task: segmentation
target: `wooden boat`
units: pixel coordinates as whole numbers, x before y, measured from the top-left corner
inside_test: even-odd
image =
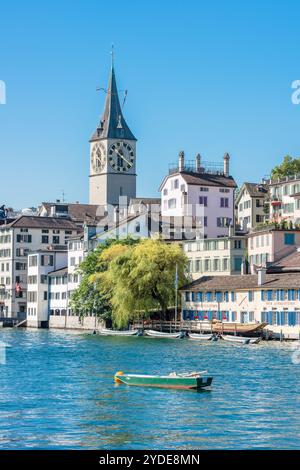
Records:
[[[184,333],[182,332],[170,333],[153,330],[145,330],[145,334],[150,337],[159,338],[180,339],[179,338],[184,338]]]
[[[184,374],[170,373],[172,374],[159,376],[155,375],[124,374],[123,372],[117,372],[114,377],[115,383],[123,383],[132,386],[141,386],[165,388],[195,390],[199,390],[210,386],[213,379],[211,376],[207,376],[207,370],[202,372],[195,372]]]
[[[255,344],[259,342],[260,340],[260,338],[251,338],[240,336],[225,335],[221,335],[221,338],[226,341],[238,344]]]
[[[200,341],[205,340],[203,341],[208,341],[217,340],[217,337],[213,334],[202,334],[194,333],[196,334],[190,333],[188,333],[188,338],[192,340]]]
[[[268,323],[257,323],[253,324],[222,322],[213,322],[211,325],[212,332],[217,333],[236,333],[242,335],[247,335],[258,334]]]
[[[97,332],[101,335],[108,336],[133,336],[138,334],[139,332],[139,330],[138,329],[132,330],[115,330],[102,328],[102,329]]]

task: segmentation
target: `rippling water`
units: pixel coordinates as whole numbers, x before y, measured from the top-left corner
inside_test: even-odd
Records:
[[[109,338],[68,332],[12,330],[0,330],[0,340],[11,346],[7,351],[7,364],[0,366],[0,448],[5,449],[94,449],[207,449],[211,448],[234,449],[270,449],[275,448],[300,449],[300,365],[293,364],[291,358],[292,346],[288,344],[271,343],[249,346],[230,345],[223,342],[198,344],[187,340],[173,340],[142,338]],[[168,373],[172,371],[200,370],[207,369],[214,377],[212,390],[201,392],[118,386],[113,383],[113,374],[119,370],[136,373]]]

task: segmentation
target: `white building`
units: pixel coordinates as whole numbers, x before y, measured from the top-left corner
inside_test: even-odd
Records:
[[[67,249],[62,250],[41,250],[33,253],[28,256],[28,273],[27,280],[28,284],[27,291],[27,326],[39,328],[48,327],[49,311],[49,301],[52,297],[53,294],[49,288],[49,273],[60,270],[66,266],[67,260]],[[67,281],[64,286],[58,286],[63,287],[66,295],[67,289]],[[56,280],[54,276],[52,280]]]
[[[196,156],[195,164],[185,163],[184,152],[180,152],[178,165],[170,169],[169,173],[164,179],[160,187],[161,195],[161,199],[162,215],[174,217],[190,216],[195,217],[202,232],[203,237],[208,238],[216,238],[228,235],[229,226],[234,224],[234,193],[237,186],[234,180],[229,174],[229,155],[225,154],[223,168],[205,163],[201,164],[200,154]]]
[[[67,267],[68,265],[67,274],[68,272],[67,279],[68,303],[73,292],[79,287],[81,280],[81,275],[78,269],[83,260],[85,255],[84,248],[84,236],[78,236],[69,240],[68,245],[68,258]],[[71,314],[71,311],[68,305],[68,313]]]
[[[270,221],[277,222],[287,221],[296,224],[300,224],[300,175],[296,175],[288,177],[268,181],[270,192]]]
[[[298,339],[300,334],[300,273],[266,274],[262,272],[258,275],[204,276],[181,289],[182,293],[182,319],[198,322],[200,327],[200,322],[218,320],[229,322],[251,324],[267,322],[267,329],[276,335],[283,334],[285,338]]]
[[[58,269],[49,273],[48,276],[49,293],[48,312],[49,315],[60,316],[68,316],[68,270],[65,266],[65,268]]]
[[[249,231],[254,228],[258,225],[264,223],[266,219],[266,214],[265,210],[268,193],[267,185],[252,183],[244,183],[241,188],[236,199],[237,224],[241,229],[245,231]]]
[[[12,317],[17,317],[18,312],[25,313],[27,305],[27,258],[29,254],[38,250],[48,250],[50,246],[56,249],[66,246],[69,237],[77,234],[80,230],[75,223],[70,220],[62,218],[27,216],[21,216],[13,221],[0,225],[0,284],[5,286],[5,289],[2,288],[0,295],[0,310],[3,316]]]
[[[222,275],[241,274],[241,271],[247,248],[247,240],[244,236],[232,236],[221,238],[195,240],[183,243],[183,249],[189,261],[188,267],[188,271],[192,278],[195,279],[205,275]]]

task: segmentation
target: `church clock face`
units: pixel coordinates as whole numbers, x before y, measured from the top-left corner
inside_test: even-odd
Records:
[[[133,148],[127,142],[121,141],[117,141],[112,144],[109,148],[108,153],[108,160],[112,168],[117,171],[121,173],[128,171],[133,167],[135,159],[134,152]]]
[[[101,143],[96,143],[93,148],[91,158],[93,170],[97,173],[100,173],[104,168],[106,161],[105,150],[105,146]]]

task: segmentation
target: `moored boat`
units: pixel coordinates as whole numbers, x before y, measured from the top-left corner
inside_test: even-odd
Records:
[[[179,339],[184,337],[184,333],[182,332],[170,333],[153,330],[145,330],[145,334],[150,337],[159,338],[160,338]]]
[[[205,340],[203,341],[208,341],[217,340],[217,338],[214,334],[210,334],[188,333],[188,338],[192,340],[200,341]]]
[[[132,386],[140,386],[164,388],[194,390],[198,390],[209,387],[211,385],[213,378],[207,375],[207,370],[202,372],[197,372],[182,374],[172,373],[168,375],[164,375],[160,376],[156,375],[124,374],[123,372],[117,372],[114,377],[115,383],[123,383]]]
[[[225,335],[221,335],[221,338],[226,341],[238,344],[257,344],[260,340],[260,338],[250,338],[241,336]]]
[[[136,329],[134,330],[115,330],[102,328],[102,329],[97,332],[101,335],[108,336],[133,336],[138,334],[139,332],[140,331]]]
[[[242,335],[246,335],[259,334],[266,325],[267,327],[267,323],[255,323],[251,324],[247,323],[223,322],[217,322],[219,321],[211,323],[211,331],[215,333],[236,333]]]

